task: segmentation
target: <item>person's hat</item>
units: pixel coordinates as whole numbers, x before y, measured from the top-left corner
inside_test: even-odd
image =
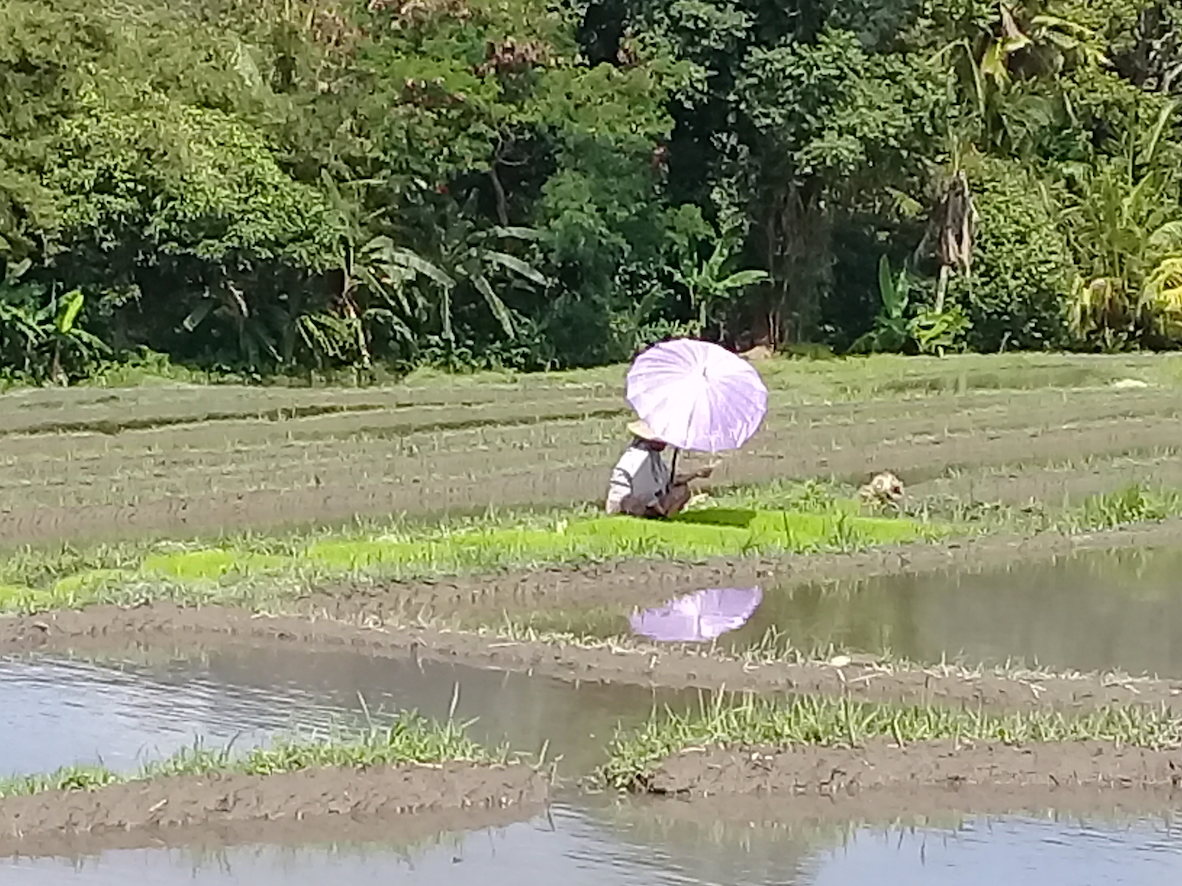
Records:
[[[643,440],[654,442],[661,442],[659,437],[656,435],[648,424],[642,420],[635,420],[627,425],[627,430],[634,436]]]

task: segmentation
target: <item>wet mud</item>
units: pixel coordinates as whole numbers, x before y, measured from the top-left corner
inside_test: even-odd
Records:
[[[754,662],[695,647],[659,646],[629,642],[576,643],[557,640],[508,640],[489,632],[353,623],[333,619],[261,615],[225,607],[183,608],[168,603],[131,608],[103,607],[0,619],[0,654],[39,652],[83,653],[132,646],[208,646],[226,643],[277,644],[306,650],[347,648],[371,655],[448,662],[549,676],[573,682],[600,682],[667,688],[725,689],[735,691],[841,694],[858,700],[981,706],[1009,710],[1050,707],[1067,711],[1093,709],[1110,704],[1174,706],[1182,694],[1182,681],[1098,674],[1044,674],[1033,672],[972,671],[953,666],[901,667],[858,656],[841,666],[827,662]]]
[[[1182,784],[1182,751],[1138,748],[1097,741],[1061,742],[1015,745],[944,740],[899,745],[886,740],[874,740],[857,747],[798,746],[790,748],[688,749],[665,760],[635,786],[637,790],[655,794],[699,797],[767,794],[817,798],[829,803],[848,801],[860,807],[887,792],[903,789],[903,796],[923,795],[953,797],[977,810],[1004,795],[1033,790],[1042,792],[1122,789],[1178,791]]]
[[[545,775],[527,766],[451,763],[440,766],[326,768],[263,776],[240,775],[172,776],[81,791],[52,791],[0,799],[0,855],[66,855],[113,848],[146,848],[164,845],[239,842],[316,842],[343,835],[356,840],[366,835],[405,836],[404,831],[427,835],[446,829],[460,829],[526,818],[543,810],[550,790]]]

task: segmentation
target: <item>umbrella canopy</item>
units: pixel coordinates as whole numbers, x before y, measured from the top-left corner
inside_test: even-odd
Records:
[[[633,613],[629,620],[634,633],[659,641],[672,642],[700,642],[713,639],[746,623],[762,601],[762,590],[757,587],[747,588],[705,589],[671,600],[664,606]]]
[[[757,371],[745,360],[715,344],[691,339],[680,339],[654,345],[636,358],[628,372],[626,397],[632,407],[658,438],[676,447],[712,453],[739,448],[755,433],[767,412],[767,389]]]

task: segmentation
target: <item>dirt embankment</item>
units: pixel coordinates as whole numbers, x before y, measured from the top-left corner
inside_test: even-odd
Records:
[[[784,749],[691,749],[668,758],[636,786],[648,793],[697,797],[767,794],[818,798],[860,806],[885,792],[944,792],[978,808],[972,796],[980,792],[982,802],[1014,792],[1104,789],[1176,790],[1182,787],[1182,751],[1123,747],[1100,741],[1060,742],[1014,746],[1004,744],[933,741],[899,746],[887,740],[872,740],[857,748],[800,746]]]
[[[56,791],[0,799],[0,855],[72,854],[100,849],[153,847],[170,844],[317,841],[345,835],[352,839],[381,831],[385,838],[425,836],[446,829],[462,829],[527,817],[542,810],[549,794],[546,776],[526,766],[452,763],[436,767],[327,768],[264,776],[232,775],[166,777],[84,791]]]
[[[0,654],[26,652],[83,652],[115,649],[128,646],[199,647],[228,643],[296,645],[302,651],[353,649],[363,654],[461,663],[507,670],[519,670],[570,681],[609,682],[659,687],[841,694],[868,701],[929,702],[1015,709],[1050,706],[1065,710],[1086,710],[1109,704],[1176,705],[1182,693],[1182,681],[1095,675],[1056,675],[972,672],[950,667],[898,668],[860,660],[841,667],[825,663],[750,662],[724,659],[702,649],[609,643],[586,645],[553,641],[508,641],[489,634],[420,627],[370,627],[340,621],[289,616],[263,616],[225,607],[183,608],[167,603],[128,609],[103,607],[0,619]]]

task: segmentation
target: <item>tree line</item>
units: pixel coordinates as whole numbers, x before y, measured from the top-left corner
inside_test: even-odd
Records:
[[[1182,89],[1182,0],[868,0],[133,0],[97,5],[76,0],[0,0],[0,372],[11,381],[76,380],[111,362],[150,359],[257,375],[339,367],[566,368],[626,359],[646,344],[673,335],[700,335],[736,347],[820,344],[839,352],[1168,348],[1182,340],[1182,133],[1175,98]]]

